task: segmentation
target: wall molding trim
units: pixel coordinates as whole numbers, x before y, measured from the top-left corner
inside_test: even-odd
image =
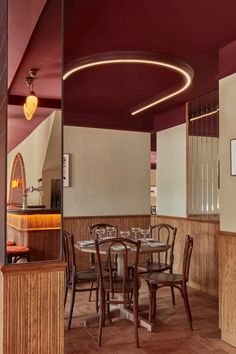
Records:
[[[219,224],[219,220],[209,219],[203,219],[196,217],[191,217],[187,216],[185,217],[175,216],[161,215],[157,214],[154,214],[150,216],[153,217],[151,216],[157,217],[171,219],[177,219],[189,221],[196,221],[196,222],[198,221],[204,223],[204,222],[207,223],[214,223]]]
[[[66,267],[66,263],[63,261],[52,261],[48,262],[45,261],[41,262],[37,262],[21,263],[4,265],[0,264],[0,270],[4,277],[6,275],[18,274],[27,273],[27,274],[31,273],[42,272],[51,272],[64,271]]]
[[[233,232],[220,230],[219,233],[220,236],[226,237],[231,236],[232,237],[236,237],[236,232]]]

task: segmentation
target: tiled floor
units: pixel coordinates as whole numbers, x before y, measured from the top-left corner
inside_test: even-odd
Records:
[[[139,329],[140,349],[136,349],[134,343],[133,324],[127,320],[119,319],[115,319],[112,327],[109,323],[103,330],[102,348],[98,348],[97,344],[98,326],[95,324],[86,329],[83,326],[83,320],[87,318],[95,313],[95,302],[89,303],[87,293],[76,293],[76,301],[71,331],[65,330],[65,354],[85,354],[89,353],[118,354],[130,354],[137,353],[142,354],[147,353],[170,354],[204,354],[208,353],[221,354],[229,353],[236,354],[236,349],[220,340],[220,333],[218,329],[218,305],[216,299],[189,288],[189,297],[192,311],[194,332],[192,332],[189,328],[182,300],[176,290],[176,307],[172,305],[169,289],[160,289],[158,293],[157,316],[155,322],[154,332],[150,333],[142,328]],[[147,303],[147,296],[146,285],[143,283],[140,296],[140,303]],[[66,309],[66,318],[68,311],[68,306]],[[65,321],[65,328],[67,323],[67,318]],[[70,299],[68,296],[68,304]]]

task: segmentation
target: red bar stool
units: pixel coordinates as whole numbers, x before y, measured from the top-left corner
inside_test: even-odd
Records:
[[[17,244],[12,240],[7,240],[7,241],[6,245],[9,246],[14,246]]]
[[[14,246],[7,246],[7,253],[8,263],[15,263],[19,261],[19,259],[24,258],[26,258],[28,263],[30,259],[30,250],[28,247],[24,246],[16,246],[12,245]]]

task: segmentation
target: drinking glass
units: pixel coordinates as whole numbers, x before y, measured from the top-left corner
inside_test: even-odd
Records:
[[[150,229],[140,229],[140,232],[143,237],[146,241],[147,245],[149,243],[148,238],[148,237],[150,234]]]
[[[137,236],[140,231],[140,228],[138,227],[132,227],[131,230],[134,234],[134,238],[136,241],[138,237]]]
[[[113,238],[116,237],[115,230],[116,232],[116,228],[112,226],[108,226],[110,227],[106,227],[107,233],[108,231],[108,236],[109,238]]]
[[[128,238],[130,234],[130,231],[120,231],[120,236],[124,238]]]
[[[106,229],[104,228],[99,228],[95,230],[97,231],[96,232],[98,239],[101,239],[104,234],[106,233]]]

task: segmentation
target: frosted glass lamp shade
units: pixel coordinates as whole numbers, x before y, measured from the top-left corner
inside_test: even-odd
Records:
[[[28,108],[27,104],[25,103],[23,107],[25,116],[27,120],[31,120],[33,116],[33,114]]]
[[[38,99],[34,92],[32,91],[31,90],[30,95],[27,96],[26,100],[26,104],[31,113],[34,114],[37,108],[38,103]]]
[[[38,99],[34,92],[32,91],[31,90],[30,95],[27,96],[26,101],[23,107],[25,116],[27,120],[31,120],[37,108],[38,103]]]

